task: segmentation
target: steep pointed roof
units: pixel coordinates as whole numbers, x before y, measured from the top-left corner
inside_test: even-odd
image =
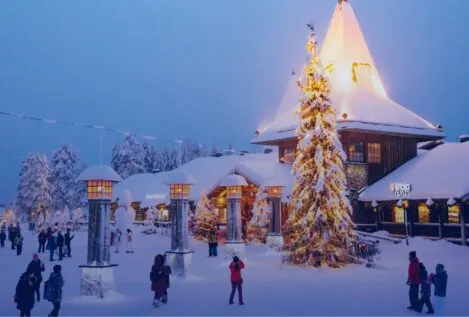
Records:
[[[351,5],[348,1],[339,1],[334,12],[320,53],[321,61],[330,78],[332,89],[332,100],[338,116],[338,130],[358,130],[368,132],[387,133],[401,135],[412,135],[424,140],[440,139],[444,137],[443,131],[409,110],[388,98],[385,89]],[[264,144],[273,144],[278,140],[295,138],[295,130],[299,124],[299,118],[296,112],[300,96],[300,92],[296,85],[297,75],[291,77],[274,121],[266,127],[262,127],[259,134],[253,139],[251,143]]]

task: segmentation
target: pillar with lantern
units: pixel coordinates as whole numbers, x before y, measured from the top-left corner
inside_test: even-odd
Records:
[[[221,180],[218,185],[226,188],[227,208],[227,233],[228,237],[225,243],[226,251],[227,249],[226,258],[236,256],[242,259],[246,260],[245,244],[242,238],[242,230],[241,207],[242,189],[244,186],[248,186],[247,182],[241,175],[231,174]]]
[[[171,221],[171,250],[166,251],[167,262],[171,267],[174,274],[181,277],[185,277],[191,262],[193,251],[189,250],[188,235],[188,227],[189,205],[190,191],[191,187],[195,182],[191,176],[179,171],[170,173],[165,182],[169,187],[170,193],[170,205],[172,217]]]
[[[108,291],[114,289],[114,282],[113,269],[117,264],[111,264],[110,247],[110,224],[112,189],[115,183],[122,181],[122,179],[111,167],[103,165],[95,165],[86,169],[78,176],[77,180],[82,182],[86,185],[89,208],[88,223],[88,236],[87,261],[85,265],[79,265],[82,269],[81,286],[81,296],[93,296],[103,298],[107,295]]]
[[[267,184],[268,194],[268,200],[270,205],[271,213],[270,221],[269,226],[269,230],[266,241],[268,247],[274,249],[281,250],[284,244],[283,237],[281,230],[281,201],[283,194],[283,187],[271,179]]]

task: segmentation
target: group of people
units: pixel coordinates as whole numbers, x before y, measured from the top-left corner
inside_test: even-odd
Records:
[[[11,250],[16,250],[16,253],[18,256],[22,254],[23,245],[23,241],[24,239],[21,233],[21,229],[19,225],[19,224],[15,225],[17,226],[9,225],[7,229],[4,224],[0,228],[0,247],[3,248],[5,247],[5,242],[8,236],[8,240],[10,241],[11,245]],[[8,230],[8,234],[7,233]]]
[[[153,265],[150,273],[151,289],[154,293],[153,300],[153,306],[158,307],[160,302],[163,303],[167,303],[168,299],[168,289],[170,285],[170,280],[171,270],[170,266],[166,265],[166,255],[159,254],[155,256]],[[232,261],[229,266],[231,286],[231,292],[229,298],[229,303],[230,305],[234,304],[234,298],[237,291],[238,294],[238,299],[239,305],[244,305],[242,289],[243,280],[242,277],[241,272],[245,267],[244,263],[238,256],[234,256]]]
[[[40,287],[43,280],[42,274],[45,270],[45,267],[38,254],[34,254],[32,260],[27,267],[26,271],[21,275],[17,284],[14,297],[14,301],[18,310],[20,311],[20,316],[31,316],[31,312],[34,307],[35,303],[41,301],[41,296]],[[62,275],[62,267],[59,265],[55,265],[48,279],[44,284],[44,289],[43,298],[49,301],[53,304],[53,308],[49,315],[50,316],[58,316],[62,297],[62,290],[64,283]]]
[[[38,253],[45,253],[45,250],[48,250],[50,254],[49,259],[51,261],[55,261],[54,256],[58,250],[58,260],[62,261],[64,257],[71,257],[71,253],[72,249],[71,247],[71,243],[74,237],[74,236],[71,232],[71,228],[67,228],[64,236],[60,230],[58,230],[55,232],[49,227],[46,232],[42,230],[38,235],[38,242],[39,246],[38,249]]]
[[[111,231],[110,238],[110,243],[111,247],[114,247],[115,251],[115,253],[119,253],[122,241],[123,232],[122,234],[122,232],[119,228],[115,229],[114,226]],[[126,253],[134,253],[133,246],[133,233],[131,229],[127,229],[126,232]]]
[[[415,251],[409,253],[409,263],[407,284],[409,285],[409,297],[410,305],[408,309],[421,313],[425,305],[427,308],[427,314],[435,314],[440,316],[444,316],[445,310],[445,301],[448,276],[443,264],[437,264],[436,266],[435,273],[428,274],[428,273],[424,265],[419,260]],[[434,294],[433,305],[431,301],[431,286],[434,285]],[[419,296],[419,287],[420,289],[420,299]]]

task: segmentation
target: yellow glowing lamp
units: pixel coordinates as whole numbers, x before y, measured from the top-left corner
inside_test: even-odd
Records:
[[[226,187],[226,195],[227,199],[240,199],[242,196],[242,187],[248,186],[247,182],[242,176],[234,174],[230,174],[221,180],[218,185],[224,187]]]
[[[268,186],[268,194],[269,198],[281,198],[283,193],[283,186]]]
[[[165,184],[169,186],[170,190],[170,200],[175,200],[190,199],[190,192],[191,186],[195,183],[191,175],[186,174],[180,171],[176,171],[169,174],[165,182]]]
[[[104,165],[96,165],[90,167],[86,169],[78,176],[77,180],[85,183],[87,187],[87,196],[88,200],[112,200],[112,192],[113,184],[122,181],[122,179],[111,167]]]

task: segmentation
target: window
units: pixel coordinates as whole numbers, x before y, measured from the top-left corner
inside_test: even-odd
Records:
[[[349,145],[348,150],[349,161],[352,162],[364,162],[364,158],[363,143],[361,142],[354,142]]]
[[[218,213],[218,221],[223,223],[227,222],[227,209],[225,208],[215,208],[216,213]]]
[[[368,143],[368,162],[371,163],[381,163],[381,144],[377,143]]]
[[[284,150],[283,163],[291,164],[294,162],[295,158],[295,149],[293,148],[285,148]]]
[[[405,214],[404,209],[397,206],[394,206],[393,209],[393,222],[398,223],[404,223],[405,221]]]
[[[418,209],[418,222],[421,223],[429,223],[430,221],[430,211],[429,207],[425,204],[419,204]]]
[[[460,222],[460,206],[459,204],[455,204],[457,205],[448,206],[448,223],[459,224]]]

